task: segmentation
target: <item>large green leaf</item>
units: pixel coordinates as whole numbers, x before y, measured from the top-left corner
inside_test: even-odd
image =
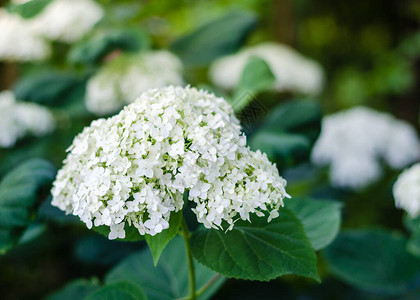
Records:
[[[411,235],[407,243],[407,250],[414,255],[418,257],[420,257],[420,219],[419,217],[413,218],[411,217],[407,214],[405,214],[403,218],[403,222],[405,226],[411,233]]]
[[[76,279],[68,284],[63,288],[47,297],[46,300],[69,300],[82,299],[91,293],[99,288],[99,284],[98,280],[94,279],[90,280],[84,279]]]
[[[256,57],[251,57],[245,66],[242,73],[241,77],[233,95],[232,106],[235,112],[239,112],[249,104],[257,94],[262,92],[272,87],[272,86],[275,81],[275,77],[266,62],[260,58]]]
[[[383,292],[396,293],[404,293],[418,272],[420,265],[420,260],[416,258],[406,251],[406,247],[407,239],[400,234],[379,230],[355,230],[341,233],[337,238],[325,251],[325,255],[330,265],[331,271],[342,280],[359,288]]]
[[[107,238],[97,235],[88,235],[78,240],[75,245],[73,253],[77,258],[81,262],[101,266],[112,266],[114,265],[129,255],[140,249],[144,245],[139,243],[130,243],[113,240],[108,240]]]
[[[147,298],[142,289],[138,285],[133,283],[129,281],[121,281],[109,284],[108,284],[93,292],[83,299],[88,300],[146,300]]]
[[[34,102],[47,105],[61,105],[65,103],[70,92],[75,88],[82,83],[82,80],[72,75],[55,71],[47,71],[45,72],[32,74],[25,77],[18,82],[15,87],[14,90],[17,99]]]
[[[408,215],[409,214],[404,214],[403,219],[403,223],[406,228],[411,232],[420,232],[420,217],[413,218]]]
[[[41,186],[49,185],[55,177],[55,168],[47,161],[39,159],[33,159],[23,163],[13,170],[8,173],[3,179],[0,184],[0,252],[5,252],[16,243],[27,226],[31,224],[33,220],[32,215],[34,212],[39,199],[37,193]]]
[[[182,220],[182,210],[178,212],[171,214],[169,222],[169,228],[164,230],[160,233],[154,236],[146,235],[145,238],[148,245],[152,254],[155,266],[156,266],[161,255],[164,249],[170,240],[176,236],[179,231]]]
[[[419,231],[412,233],[407,243],[407,250],[412,254],[418,257],[420,257],[420,231]]]
[[[94,64],[98,63],[107,55],[113,51],[118,50],[132,52],[143,50],[149,48],[149,40],[145,33],[138,28],[132,29],[114,30],[95,36],[88,40],[76,45],[71,50],[68,57],[69,62],[83,64]]]
[[[22,17],[27,19],[32,18],[41,13],[48,4],[54,0],[32,0],[25,3],[17,5],[13,4],[10,4],[8,8],[10,12],[19,14]]]
[[[262,125],[249,137],[249,144],[253,150],[259,149],[267,154],[271,161],[275,161],[280,168],[297,164],[308,159],[310,154],[311,148],[319,134],[320,130],[322,115],[318,104],[310,101],[293,101],[276,106],[266,118]]]
[[[196,66],[208,64],[217,57],[235,52],[242,44],[247,36],[256,25],[256,17],[251,12],[235,11],[202,26],[195,31],[177,40],[172,44],[171,49],[173,52],[179,55],[186,65]]]
[[[307,157],[311,148],[310,141],[305,136],[280,132],[258,130],[249,140],[249,144],[252,149],[256,150],[258,149],[266,153],[269,159],[277,162],[280,166],[293,164],[296,160],[301,160]]]
[[[182,238],[178,236],[170,241],[162,254],[156,267],[154,267],[153,260],[149,250],[145,249],[141,252],[128,257],[108,273],[105,280],[107,283],[116,282],[123,280],[130,280],[141,286],[150,300],[170,300],[188,295],[188,272],[187,261],[184,243]],[[196,286],[198,290],[217,274],[195,261]],[[224,278],[220,278],[209,290],[198,298],[201,300],[210,298],[213,293],[217,290],[224,281]]]
[[[193,233],[191,240],[193,255],[198,261],[215,271],[229,277],[243,279],[266,281],[288,274],[294,274],[313,278],[319,281],[315,254],[300,222],[291,212],[282,207],[279,211],[279,216],[268,223],[266,218],[253,215],[250,222],[239,220],[232,230],[225,233],[221,230],[212,230],[204,229]]]
[[[318,103],[308,99],[306,100],[298,100],[292,101],[276,106],[265,119],[263,126],[264,130],[268,130],[285,132],[303,135],[308,138],[309,138],[312,143],[317,139],[321,128],[322,112]]]
[[[304,226],[307,235],[314,249],[319,250],[330,244],[335,238],[339,231],[341,220],[341,204],[337,202],[324,200],[301,198],[293,198],[291,199],[285,199],[285,206],[289,209],[300,219]]]

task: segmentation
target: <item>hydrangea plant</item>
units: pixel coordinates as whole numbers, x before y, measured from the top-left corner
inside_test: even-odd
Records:
[[[324,117],[322,124],[322,128],[320,136],[316,142],[312,152],[312,163],[322,166],[330,165],[330,182],[337,187],[358,190],[366,187],[379,179],[382,174],[381,161],[386,162],[392,169],[401,169],[414,162],[420,158],[420,142],[414,127],[406,121],[400,120],[387,113],[379,112],[367,107],[357,107],[343,111]]]
[[[400,174],[400,175],[394,185],[393,189],[393,193],[395,200],[396,207],[403,209],[411,216],[409,217],[415,218],[420,215],[420,164],[417,163]]]
[[[179,85],[183,83],[182,74],[182,63],[177,57],[168,51],[164,50],[146,51],[134,54],[122,54],[111,60],[104,66],[88,81],[87,85],[86,106],[89,111],[97,115],[104,115],[117,112],[125,105],[132,102],[142,93],[151,88],[158,88],[170,85]]]
[[[280,177],[276,168],[261,151],[253,152],[246,146],[246,138],[241,132],[239,124],[230,105],[223,99],[194,88],[169,87],[161,89],[152,89],[145,93],[134,103],[128,106],[116,116],[95,121],[74,139],[63,168],[59,171],[52,191],[53,197],[52,204],[79,217],[88,227],[105,225],[110,227],[109,239],[125,238],[125,225],[137,227],[140,235],[148,234],[153,236],[168,228],[171,213],[181,210],[184,205],[184,193],[188,192],[188,200],[195,203],[193,210],[199,222],[207,228],[232,229],[236,220],[249,220],[252,213],[264,217],[264,210],[269,212],[269,221],[278,216],[278,210],[283,204],[283,198],[288,196],[285,190],[286,181]],[[223,227],[223,220],[228,227]]]
[[[30,21],[24,19],[18,15],[9,13],[6,9],[0,7],[0,25],[1,29],[0,34],[0,61],[20,61],[24,62],[31,61],[38,61],[43,60],[49,57],[51,53],[50,46],[33,27]]]
[[[261,280],[267,280],[286,274],[297,274],[318,279],[314,252],[299,220],[288,210],[282,207],[284,198],[290,198],[285,189],[287,183],[279,174],[275,164],[271,163],[264,153],[251,151],[231,106],[223,99],[205,91],[189,87],[168,87],[149,90],[115,116],[95,121],[74,139],[62,168],[58,173],[52,189],[52,204],[70,214],[78,216],[87,226],[107,233],[108,239],[122,239],[133,238],[140,239],[145,238],[149,245],[156,264],[164,247],[179,232],[184,236],[190,273],[190,300],[202,293],[196,290],[193,257],[214,271],[228,277]],[[190,208],[204,228],[191,234],[181,212]],[[208,286],[217,280],[211,279]]]
[[[56,124],[53,114],[47,107],[44,107],[35,103],[31,103],[16,101],[15,96],[12,91],[4,91],[0,93],[0,148],[9,148],[14,146],[18,140],[27,135],[32,135],[40,137],[52,132],[55,128]]]

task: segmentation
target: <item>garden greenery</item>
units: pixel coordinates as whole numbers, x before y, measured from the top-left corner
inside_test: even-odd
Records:
[[[372,26],[357,34],[329,14],[312,16],[311,3],[293,3],[295,15],[307,14],[289,34],[297,40],[280,43],[287,34],[277,32],[283,17],[270,14],[286,8],[258,1],[180,1],[175,5],[165,1],[45,0],[12,0],[0,9],[0,263],[0,288],[5,299],[163,300],[186,299],[310,298],[370,299],[419,298],[420,250],[420,145],[415,108],[397,110],[414,97],[409,92],[416,78],[414,63],[420,54],[418,34],[397,38]],[[343,36],[357,44],[357,49],[344,47]],[[320,13],[338,4],[319,2]],[[328,50],[328,45],[335,45],[335,52]]]

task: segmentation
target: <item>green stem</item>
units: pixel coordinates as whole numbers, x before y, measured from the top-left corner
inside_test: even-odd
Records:
[[[220,274],[216,274],[215,276],[211,278],[208,282],[197,291],[196,296],[197,297],[201,296],[204,292],[214,284],[221,276]]]
[[[189,289],[190,293],[188,299],[193,300],[197,299],[196,298],[195,289],[195,272],[193,259],[190,244],[190,233],[184,218],[183,219],[181,224],[182,234],[183,238],[184,238],[187,256],[189,272]]]

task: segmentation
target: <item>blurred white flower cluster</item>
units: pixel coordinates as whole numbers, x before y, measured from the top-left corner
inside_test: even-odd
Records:
[[[412,218],[418,217],[420,214],[420,164],[418,163],[403,172],[398,178],[395,184],[394,183],[393,191],[396,207],[404,209]]]
[[[324,76],[322,67],[316,62],[304,57],[293,49],[285,45],[267,42],[262,44],[246,48],[238,53],[217,59],[212,65],[210,69],[210,77],[213,83],[219,87],[228,90],[234,89],[237,85],[240,79],[243,70],[249,59],[253,56],[263,59],[268,65],[276,78],[274,89],[279,92],[292,92],[306,94],[317,94],[321,92],[323,86]]]
[[[183,85],[182,72],[182,63],[176,56],[169,52],[164,50],[156,51],[144,52],[137,54],[123,54],[110,61],[94,76],[89,81],[87,86],[86,105],[89,111],[98,115],[105,115],[119,110],[125,105],[133,102],[145,91],[151,88],[157,88],[169,85]]]
[[[26,20],[15,14],[10,14],[4,9],[0,7],[0,60],[7,61],[31,61],[42,60],[49,57],[51,51],[48,44],[37,31],[35,31],[30,21]]]
[[[104,12],[101,6],[92,0],[52,0],[40,13],[29,19],[25,19],[21,17],[16,13],[10,13],[0,7],[0,60],[7,61],[34,61],[46,59],[50,56],[51,51],[50,46],[46,40],[55,40],[70,43],[77,41],[90,31],[93,27],[103,16]],[[30,1],[18,1],[14,0],[15,4],[19,5]]]
[[[0,92],[0,147],[8,148],[13,146],[18,139],[30,134],[37,136],[42,136],[54,130],[55,126],[55,121],[52,114],[48,109],[34,103],[17,102],[13,93],[9,91]]]
[[[416,131],[410,124],[395,118],[390,114],[378,112],[372,109],[364,107],[357,107],[346,111],[327,116],[323,119],[321,133],[313,149],[312,162],[318,165],[330,165],[330,180],[334,186],[356,189],[362,188],[377,180],[382,175],[381,159],[395,169],[400,169],[420,159],[420,143]]]
[[[101,6],[92,0],[54,0],[49,4],[37,15],[31,20],[33,28],[38,32],[50,40],[56,40],[68,43],[71,43],[79,40],[88,32],[92,29],[95,24],[103,17],[104,12]]]
[[[184,207],[183,193],[189,191],[189,200],[196,203],[194,210],[198,220],[208,228],[221,228],[224,219],[231,229],[237,219],[249,220],[251,212],[261,216],[265,210],[270,212],[270,219],[279,216],[277,211],[284,201],[286,181],[279,176],[276,166],[270,163],[264,153],[252,152],[246,145],[246,137],[241,133],[239,122],[234,115],[231,106],[223,99],[203,91],[188,87],[170,87],[149,90],[141,95],[134,103],[125,107],[119,114],[110,118],[96,120],[80,134],[75,139],[53,185],[52,193],[53,197],[52,204],[79,217],[88,227],[105,225],[110,227],[109,239],[125,237],[124,227],[134,225],[142,235],[147,234],[154,235],[169,227],[170,212],[180,211]]]

